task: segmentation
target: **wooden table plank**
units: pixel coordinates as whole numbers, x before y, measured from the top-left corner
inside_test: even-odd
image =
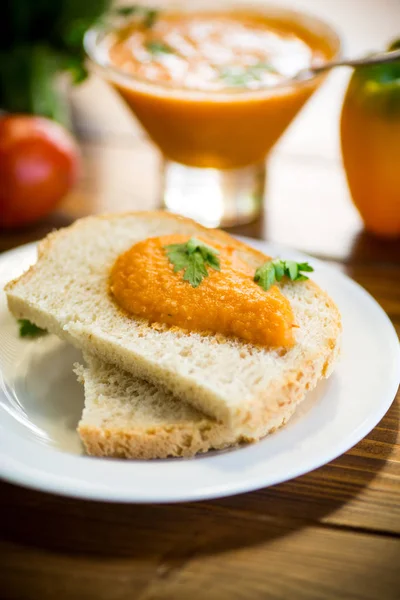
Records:
[[[0,588],[1,598],[9,600],[17,599],[22,600],[87,600],[91,599],[102,600],[120,600],[136,598],[155,576],[157,566],[149,561],[137,559],[115,559],[108,556],[94,557],[77,553],[59,554],[46,550],[19,546],[15,544],[5,544],[0,542],[0,554],[2,561],[0,568],[1,583]]]
[[[255,545],[251,538],[257,528],[257,537],[264,535],[264,527],[260,524],[251,524],[241,521],[247,527],[242,529],[241,549],[214,551],[210,556],[200,557],[196,556],[184,564],[183,568],[167,571],[167,577],[152,582],[138,600],[182,600],[189,598],[196,600],[206,597],[210,600],[284,599],[309,600],[348,598],[362,600],[381,598],[388,600],[399,598],[400,579],[396,563],[400,549],[400,541],[321,529],[309,528],[282,531],[279,527],[269,526],[265,539],[258,539]]]
[[[203,598],[207,596],[210,600],[260,598],[295,598],[299,600],[348,598],[364,600],[382,598],[389,600],[397,598],[400,587],[400,574],[397,565],[400,548],[400,540],[381,536],[363,534],[313,526],[307,527],[270,517],[248,518],[242,513],[196,505],[175,507],[114,507],[113,512],[101,504],[90,506],[82,502],[76,509],[76,517],[80,517],[81,528],[72,527],[67,513],[65,521],[61,513],[50,513],[48,525],[39,538],[26,538],[24,543],[3,543],[0,547],[2,558],[0,569],[3,597],[42,600],[78,598],[115,599],[135,598],[139,600]]]

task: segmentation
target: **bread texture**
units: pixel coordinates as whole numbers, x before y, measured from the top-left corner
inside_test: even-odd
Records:
[[[268,424],[283,421],[286,416],[322,378],[330,374],[338,353],[341,328],[340,316],[334,302],[312,281],[297,282],[283,281],[280,285],[281,291],[290,301],[296,321],[295,345],[289,350],[263,348],[219,335],[204,335],[172,328],[151,326],[148,322],[123,314],[110,296],[108,290],[109,274],[116,258],[138,241],[150,237],[171,234],[199,235],[207,242],[233,245],[240,256],[255,268],[266,260],[263,254],[219,231],[206,229],[192,221],[163,212],[137,213],[88,217],[61,231],[51,234],[40,243],[37,263],[18,279],[8,284],[6,290],[10,310],[18,318],[24,318],[56,334],[97,358],[169,392],[246,439],[258,439],[260,425],[268,431]]]
[[[113,365],[105,363],[94,357],[85,356],[86,366],[76,365],[75,370],[80,381],[84,385],[85,403],[82,418],[78,426],[78,432],[88,454],[94,456],[137,459],[147,459],[177,457],[191,457],[198,453],[204,453],[211,449],[221,449],[261,438],[286,422],[293,412],[294,407],[288,407],[284,414],[277,416],[276,420],[260,426],[250,441],[224,425],[208,417],[188,404],[176,398],[169,392],[137,378]]]

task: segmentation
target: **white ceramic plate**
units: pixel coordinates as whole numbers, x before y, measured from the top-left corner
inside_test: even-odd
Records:
[[[390,406],[399,384],[400,366],[399,342],[390,321],[378,304],[359,286],[338,271],[314,259],[275,245],[246,240],[268,254],[310,261],[315,268],[315,279],[336,301],[342,314],[344,331],[342,356],[333,376],[311,393],[285,428],[256,444],[225,452],[214,452],[192,459],[177,459],[140,462],[85,457],[75,430],[83,405],[83,391],[72,371],[72,364],[81,358],[77,351],[50,335],[34,340],[19,339],[17,325],[7,310],[4,293],[0,293],[0,476],[15,483],[60,494],[100,500],[128,502],[174,502],[219,497],[257,489],[290,479],[323,465],[349,449],[360,440],[378,423]],[[0,256],[0,290],[8,280],[17,276],[36,260],[36,245],[28,245]]]

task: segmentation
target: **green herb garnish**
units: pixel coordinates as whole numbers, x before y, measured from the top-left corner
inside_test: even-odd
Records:
[[[143,25],[147,28],[151,28],[157,20],[159,13],[156,9],[152,9],[148,8],[143,18]]]
[[[268,261],[258,268],[255,273],[254,281],[266,291],[274,284],[281,281],[284,276],[288,277],[291,281],[303,281],[309,278],[302,273],[305,272],[312,272],[315,270],[307,263],[300,263],[290,260],[283,261],[278,259],[272,261]]]
[[[189,282],[191,286],[195,288],[199,286],[203,279],[208,276],[207,265],[218,271],[220,270],[220,262],[218,256],[219,252],[198,239],[192,237],[188,242],[180,244],[173,244],[165,246],[166,253],[169,260],[174,266],[174,273],[185,269],[183,279]]]
[[[173,54],[175,50],[165,43],[161,41],[153,40],[154,41],[150,41],[146,42],[145,46],[148,51],[152,54],[154,55],[165,54]]]
[[[266,71],[271,72],[276,72],[272,65],[264,62],[260,62],[251,66],[229,66],[224,68],[220,73],[220,78],[226,82],[229,86],[236,87],[244,87],[250,83],[261,80],[263,75]]]
[[[18,319],[19,329],[19,333],[20,337],[37,337],[46,333],[47,333],[45,329],[40,328],[28,320],[24,319]]]
[[[156,21],[159,14],[159,11],[153,8],[137,5],[127,5],[125,6],[117,7],[114,12],[118,15],[122,17],[127,17],[136,15],[142,19],[142,23],[144,27],[149,29],[153,26]]]
[[[114,10],[115,14],[122,17],[126,17],[131,16],[137,13],[140,8],[138,5],[130,5],[126,6],[116,7]]]

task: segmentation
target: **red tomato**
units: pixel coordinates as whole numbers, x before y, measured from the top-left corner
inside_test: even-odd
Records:
[[[72,137],[61,125],[42,117],[15,115],[0,118],[0,228],[16,227],[33,223],[49,213],[73,186],[77,178],[79,167],[79,152],[76,143]]]

